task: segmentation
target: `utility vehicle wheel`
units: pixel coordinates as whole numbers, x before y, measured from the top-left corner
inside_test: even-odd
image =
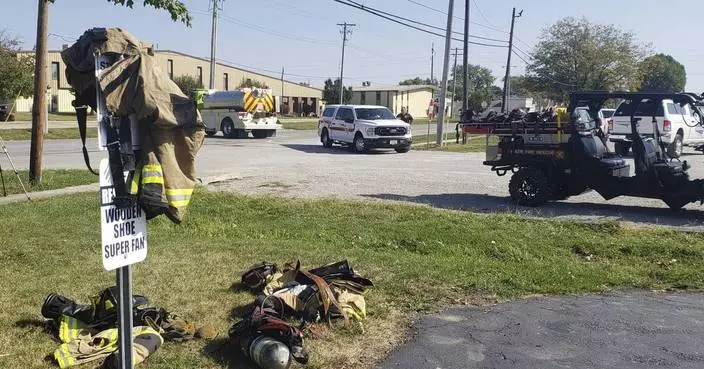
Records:
[[[668,146],[668,148],[667,152],[669,157],[674,158],[678,158],[681,156],[683,149],[683,139],[681,134],[677,133],[673,142],[673,143]]]
[[[664,201],[672,211],[679,211],[683,206],[687,204],[687,202],[680,199],[674,198],[666,198],[662,201]]]
[[[212,137],[216,135],[217,133],[217,131],[205,131],[205,132],[208,137]]]
[[[395,150],[398,153],[406,153],[410,151],[410,145],[406,146],[396,147]]]
[[[223,133],[223,135],[227,138],[238,138],[239,135],[236,129],[235,129],[233,121],[229,118],[224,118],[221,124],[221,129]]]
[[[255,139],[260,139],[267,138],[268,136],[268,131],[266,130],[252,130],[252,134]]]
[[[619,155],[623,156],[627,156],[629,152],[631,147],[631,143],[629,142],[615,142],[615,152]]]
[[[333,145],[333,141],[330,139],[329,134],[327,129],[326,128],[322,130],[321,137],[321,141],[322,145],[326,148],[331,148]]]
[[[363,153],[367,151],[367,148],[365,140],[362,135],[361,133],[357,133],[357,134],[354,139],[353,144],[354,151],[358,153]]]
[[[534,168],[522,168],[512,176],[509,185],[509,191],[512,199],[519,204],[525,206],[536,207],[545,203],[551,197],[551,189],[547,177],[542,170]]]

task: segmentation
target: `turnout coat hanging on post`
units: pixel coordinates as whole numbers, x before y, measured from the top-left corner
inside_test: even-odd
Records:
[[[195,157],[203,143],[204,126],[199,113],[193,103],[157,64],[152,49],[120,28],[87,30],[75,44],[60,53],[67,66],[66,73],[67,80],[75,91],[79,128],[84,131],[87,105],[96,110],[96,93],[95,52],[113,57],[115,62],[102,71],[98,83],[104,95],[107,111],[116,117],[136,117],[141,149],[132,173],[124,182],[128,196],[135,197],[150,219],[164,213],[174,222],[180,223],[184,216],[195,186]],[[124,146],[120,144],[120,155],[125,163]],[[84,144],[84,156],[89,164]],[[114,160],[110,155],[111,167]]]

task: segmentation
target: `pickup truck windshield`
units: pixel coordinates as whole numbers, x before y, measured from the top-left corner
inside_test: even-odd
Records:
[[[357,119],[364,120],[380,120],[395,119],[395,117],[389,109],[385,108],[355,108]]]

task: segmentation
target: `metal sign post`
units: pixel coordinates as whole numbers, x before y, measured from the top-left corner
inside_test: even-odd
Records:
[[[114,203],[115,189],[108,159],[103,159],[100,163],[100,202],[102,241],[101,250],[104,268],[109,271],[116,270],[116,283],[118,290],[118,361],[120,369],[133,369],[133,337],[132,333],[133,321],[132,279],[130,265],[145,260],[147,253],[147,228],[146,215],[138,204],[118,208]],[[98,142],[99,150],[103,151],[107,150],[107,136],[104,132],[105,126],[103,120],[108,119],[103,95],[99,83],[96,87],[97,95],[97,120],[99,136]],[[103,69],[107,68],[112,64],[109,58],[96,54],[95,59],[96,78],[98,82]],[[133,130],[133,145],[136,135],[137,130]],[[136,120],[132,119],[132,125],[136,124]]]

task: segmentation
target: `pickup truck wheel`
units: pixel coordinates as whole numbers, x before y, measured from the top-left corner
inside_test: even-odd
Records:
[[[681,156],[683,149],[682,135],[679,133],[677,133],[673,142],[673,143],[668,146],[668,156],[672,158],[678,158]]]
[[[238,130],[235,129],[233,121],[229,118],[224,118],[221,124],[221,129],[223,133],[223,135],[227,138],[239,138],[239,135]]]
[[[398,153],[406,153],[410,151],[410,145],[406,145],[408,146],[404,146],[396,147],[395,150]]]
[[[513,200],[520,205],[534,207],[542,205],[551,197],[551,188],[548,182],[548,178],[542,170],[535,168],[522,168],[512,176],[509,185],[509,192]]]
[[[629,142],[615,142],[615,152],[619,155],[623,156],[627,156],[629,152],[631,147],[631,143]]]
[[[357,134],[354,139],[353,143],[353,147],[356,153],[363,153],[367,151],[367,148],[365,140],[362,135],[361,133],[357,133]]]
[[[324,128],[322,131],[321,136],[321,142],[324,148],[332,148],[333,144],[333,141],[330,139],[328,130],[326,129],[328,128]]]

